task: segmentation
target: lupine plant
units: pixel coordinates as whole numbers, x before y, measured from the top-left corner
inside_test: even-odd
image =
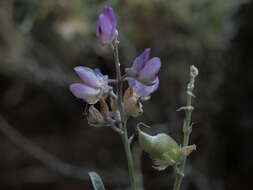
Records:
[[[96,34],[101,44],[113,50],[116,74],[116,79],[110,79],[108,75],[103,75],[99,69],[93,69],[82,66],[75,67],[74,70],[83,82],[71,84],[70,89],[74,96],[82,100],[88,104],[87,115],[88,124],[95,127],[105,127],[110,128],[119,134],[122,140],[127,159],[130,183],[132,190],[137,190],[135,167],[134,166],[131,145],[133,135],[128,135],[128,130],[127,121],[132,117],[136,118],[143,113],[142,103],[149,100],[152,93],[157,90],[159,83],[158,75],[161,65],[161,60],[157,57],[150,58],[151,50],[152,49],[148,48],[133,60],[133,65],[129,68],[125,68],[125,73],[121,74],[121,67],[119,59],[118,49],[119,43],[116,17],[112,8],[106,5],[100,14],[97,23]],[[178,109],[177,111],[184,110],[186,115],[183,124],[183,142],[180,146],[173,138],[166,134],[162,133],[152,136],[144,132],[139,128],[146,125],[142,123],[137,124],[137,130],[139,144],[142,149],[149,154],[153,161],[153,167],[158,170],[163,170],[169,167],[173,167],[175,172],[175,177],[174,190],[179,190],[184,174],[184,169],[187,157],[192,151],[196,149],[196,145],[189,145],[189,138],[192,130],[191,115],[193,110],[192,101],[195,79],[198,74],[198,69],[194,66],[190,66],[190,81],[187,87],[187,105]],[[101,179],[95,172],[89,173],[94,189],[99,190],[105,189]],[[123,89],[125,82],[129,86]]]

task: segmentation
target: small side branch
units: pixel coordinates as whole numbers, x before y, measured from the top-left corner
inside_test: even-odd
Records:
[[[191,120],[192,112],[194,108],[192,105],[192,97],[194,97],[193,92],[194,87],[195,83],[195,78],[197,77],[198,73],[198,69],[194,66],[192,65],[190,68],[190,81],[187,86],[186,97],[187,95],[187,105],[179,109],[178,111],[183,110],[185,111],[185,117],[183,125],[183,147],[188,146],[189,144],[189,140],[192,129]],[[184,175],[184,169],[186,164],[187,156],[185,156],[177,169],[176,171],[175,169],[175,174],[176,176],[174,185],[173,190],[180,190],[180,188]]]

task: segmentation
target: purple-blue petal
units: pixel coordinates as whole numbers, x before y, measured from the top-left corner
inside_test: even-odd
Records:
[[[151,51],[151,49],[150,48],[146,48],[142,54],[141,54],[136,58],[135,59],[132,67],[135,72],[137,72],[137,73],[141,71],[145,66],[145,65],[147,62],[149,58]]]
[[[153,82],[157,76],[161,66],[161,62],[159,58],[157,57],[153,57],[155,58],[150,59],[145,65],[143,69],[140,71],[138,79],[145,84],[150,85],[148,84],[152,84],[152,80]]]
[[[111,23],[113,28],[116,28],[117,23],[115,14],[113,8],[109,6],[105,6],[107,7],[104,7],[102,13],[103,11],[103,14],[107,16],[110,21],[110,23]]]
[[[148,86],[144,85],[140,82],[131,78],[128,78],[129,87],[130,86],[131,86],[136,94],[141,97],[146,97],[148,96],[155,91],[156,91],[159,85],[159,79],[157,76],[156,79],[153,81],[151,86]]]
[[[116,29],[116,18],[113,9],[110,7],[108,6],[104,8],[99,16],[97,23],[96,34],[98,38],[99,36],[100,41],[104,44],[110,44],[113,40],[115,35]]]
[[[103,75],[100,69],[99,68],[95,68],[94,71],[97,75],[97,76],[101,78],[102,81],[103,79],[103,82],[101,83],[105,84],[103,85],[108,84],[108,77],[109,79],[108,75]]]
[[[144,52],[137,57],[135,59],[133,64],[131,68],[126,68],[125,70],[126,74],[130,77],[136,78],[141,70],[142,69],[143,69],[147,61],[148,61],[151,50],[152,49],[148,48],[144,50]]]
[[[94,71],[97,75],[103,77],[103,75],[100,69],[99,68],[95,68]]]
[[[132,77],[137,77],[138,75],[138,73],[136,72],[137,71],[132,68],[125,68],[125,74],[126,72],[127,76]]]
[[[78,66],[74,68],[75,71],[82,80],[84,83],[85,84],[91,87],[97,88],[101,88],[102,84],[101,77],[96,74],[93,70],[87,67],[79,66]]]
[[[95,104],[98,100],[99,95],[100,91],[101,90],[96,89],[80,83],[73,83],[75,84],[71,84],[70,87],[69,86],[71,92],[72,92],[74,96],[85,101],[90,104]]]

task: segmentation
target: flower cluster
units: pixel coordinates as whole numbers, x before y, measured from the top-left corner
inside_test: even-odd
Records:
[[[91,125],[96,126],[113,126],[117,121],[121,119],[118,115],[119,109],[119,105],[117,105],[117,95],[115,95],[113,87],[108,83],[118,81],[113,79],[109,79],[107,75],[103,75],[98,69],[92,69],[83,66],[80,66],[73,68],[82,81],[82,83],[75,83],[70,85],[70,90],[74,96],[91,105],[88,112],[88,120]],[[149,99],[150,95],[158,88],[159,84],[158,72],[159,72],[161,65],[161,60],[157,57],[149,58],[152,49],[148,48],[134,60],[132,65],[130,68],[126,68],[124,78],[120,79],[127,82],[130,87],[125,90],[122,104],[124,111],[126,117],[138,117],[143,111],[141,101]],[[117,33],[117,21],[113,9],[107,5],[100,14],[97,23],[96,34],[100,42],[104,45],[113,45],[116,39]],[[92,106],[98,102],[100,102],[100,111],[94,106]],[[107,113],[103,112],[106,107]],[[110,106],[106,105],[108,101]]]
[[[131,117],[138,117],[143,111],[142,102],[150,99],[150,95],[157,90],[159,83],[159,79],[158,74],[161,67],[161,60],[157,57],[150,58],[151,51],[150,47],[144,50],[145,51],[135,58],[131,67],[125,69],[123,75],[121,71],[118,53],[118,34],[116,17],[112,8],[107,5],[100,14],[97,23],[96,34],[101,44],[112,48],[114,55],[116,75],[116,79],[109,79],[108,75],[103,75],[99,69],[93,69],[82,66],[75,67],[74,69],[82,82],[78,83],[74,83],[70,85],[70,90],[74,96],[82,100],[88,104],[87,120],[90,125],[96,127],[109,127],[120,134],[126,154],[128,165],[131,188],[132,190],[141,189],[137,187],[134,171],[135,170],[130,146],[133,135],[128,136],[127,120]],[[162,133],[152,136],[140,130],[140,124],[146,125],[142,123],[137,124],[138,136],[138,140],[141,148],[150,155],[153,161],[153,167],[158,170],[163,170],[170,166],[173,167],[176,175],[175,185],[173,189],[179,189],[182,180],[186,158],[192,151],[196,150],[196,145],[189,145],[189,138],[192,130],[191,115],[193,108],[191,105],[195,80],[198,74],[198,69],[192,65],[190,68],[190,81],[187,87],[187,106],[183,106],[179,110],[184,110],[186,115],[183,126],[183,131],[184,135],[183,146],[179,145],[173,138],[166,134]],[[128,85],[127,89],[123,89],[125,81]]]

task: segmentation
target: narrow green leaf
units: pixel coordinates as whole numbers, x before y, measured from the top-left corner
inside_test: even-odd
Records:
[[[89,174],[94,190],[105,190],[105,188],[101,178],[96,172],[89,172]]]

